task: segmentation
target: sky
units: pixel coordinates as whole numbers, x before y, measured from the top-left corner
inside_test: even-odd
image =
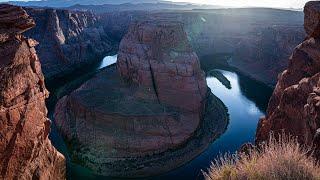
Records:
[[[188,2],[195,3],[208,4],[225,6],[236,7],[262,7],[281,8],[292,8],[299,9],[303,8],[305,4],[305,3],[310,0],[169,0],[167,1],[182,2]],[[0,0],[0,2],[4,2],[9,0]],[[15,0],[18,1],[28,1],[26,0]]]
[[[303,8],[306,2],[310,1],[308,0],[172,0],[170,1],[181,2],[189,2],[196,3],[209,4],[226,6],[239,7],[263,7],[282,8]]]

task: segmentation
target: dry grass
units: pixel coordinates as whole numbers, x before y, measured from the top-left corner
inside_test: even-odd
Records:
[[[271,136],[269,142],[262,146],[259,151],[255,149],[250,150],[250,155],[243,154],[235,155],[226,155],[221,157],[213,162],[212,165],[208,171],[203,173],[206,180],[236,180],[240,179],[257,180],[281,180],[285,179],[300,180],[320,180],[320,167],[313,158],[309,155],[310,149],[303,147],[293,138],[282,136],[277,140]]]

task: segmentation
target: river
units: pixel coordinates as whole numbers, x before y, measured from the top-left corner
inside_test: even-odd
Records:
[[[218,70],[229,80],[231,87],[230,89],[224,85],[215,77],[206,77],[207,83],[213,93],[227,106],[230,117],[228,128],[224,134],[217,140],[210,145],[205,152],[204,152],[196,158],[184,166],[177,169],[167,174],[160,177],[159,179],[167,178],[168,179],[178,178],[191,179],[201,179],[201,170],[205,170],[210,166],[212,161],[218,156],[225,153],[230,152],[232,153],[238,150],[242,144],[249,142],[254,142],[255,132],[259,118],[265,114],[266,106],[258,106],[263,100],[267,104],[272,91],[269,87],[247,77],[231,71],[223,70]],[[260,95],[256,96],[255,98],[246,96],[247,91],[259,92]]]
[[[212,69],[222,75],[224,81],[227,81],[228,86],[216,77],[208,75],[206,79],[208,85],[214,94],[223,101],[223,103],[227,106],[230,116],[230,121],[226,132],[217,140],[210,145],[207,150],[191,161],[183,166],[164,175],[152,178],[153,179],[201,179],[201,170],[204,170],[210,166],[212,160],[220,154],[228,152],[235,152],[244,143],[254,141],[255,133],[259,118],[265,114],[267,103],[272,92],[271,88],[261,83],[251,79],[236,72],[231,70],[224,70],[212,68]],[[102,62],[96,65],[92,69],[88,69],[82,75],[69,76],[70,82],[63,83],[55,86],[49,85],[49,89],[56,98],[48,101],[49,116],[52,120],[53,116],[52,116],[56,99],[60,97],[59,93],[62,89],[66,89],[70,88],[70,91],[77,87],[83,82],[90,78],[90,74],[93,74],[101,69],[113,64],[116,63],[117,55],[105,57]],[[68,170],[69,179],[106,179],[108,178],[95,176],[85,169],[69,163]],[[52,132],[50,138],[57,149],[63,153],[68,158],[67,150],[62,140],[53,124]]]

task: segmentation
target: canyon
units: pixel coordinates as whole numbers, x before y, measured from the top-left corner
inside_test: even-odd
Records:
[[[103,26],[99,25],[99,17],[92,13],[88,12],[74,12],[65,10],[47,9],[39,9],[25,8],[28,14],[33,17],[36,23],[36,27],[27,32],[26,35],[35,39],[39,42],[39,46],[36,47],[46,79],[49,80],[65,76],[80,67],[100,61],[104,56],[114,50],[117,45],[116,41],[112,40],[104,30]]]
[[[209,144],[223,133],[227,125],[227,111],[223,103],[208,90],[205,78],[205,73],[201,70],[199,60],[188,41],[187,36],[181,23],[159,18],[132,24],[120,44],[117,65],[103,70],[70,94],[62,98],[57,104],[55,111],[55,122],[60,132],[70,144],[70,150],[73,160],[97,174],[106,176],[127,177],[142,177],[160,174],[180,166],[192,159],[202,152]]]
[[[268,88],[274,86],[279,72],[278,82],[269,103],[266,116],[259,121],[255,142],[259,145],[268,139],[271,132],[276,134],[284,132],[297,137],[299,142],[315,147],[314,155],[320,158],[319,88],[320,77],[319,72],[320,2],[308,2],[305,7],[304,28],[303,30],[303,12],[261,8],[225,9],[205,9],[153,11],[137,11],[113,9],[104,10],[98,6],[75,6],[63,9],[43,8],[24,8],[1,4],[0,9],[0,179],[61,179],[70,178],[66,172],[66,162],[69,169],[75,164],[95,175],[124,178],[158,176],[188,163],[199,157],[208,162],[212,152],[207,150],[217,142],[220,151],[227,146],[238,148],[238,143],[243,140],[249,140],[254,136],[250,134],[257,121],[247,122],[264,114]],[[53,108],[45,102],[49,95],[47,87],[58,82],[63,84],[73,75],[82,80],[71,86],[66,83],[66,89],[52,89],[54,98],[59,101],[53,101]],[[94,64],[99,63],[104,56],[117,54],[117,64],[91,72],[82,70]],[[56,144],[51,131],[54,127],[66,147],[65,157],[55,149],[61,150]],[[49,108],[49,118],[54,112],[54,125],[47,117]],[[55,90],[63,92],[64,96],[56,96]],[[234,118],[242,122],[234,123]],[[55,148],[48,137],[53,141]]]
[[[52,145],[48,137],[50,130],[51,121],[47,118],[47,111],[45,101],[49,94],[46,89],[39,59],[34,48],[39,43],[32,39],[25,38],[22,33],[34,27],[36,22],[20,7],[8,5],[0,5],[0,81],[1,79],[0,89],[0,179],[65,179],[66,175],[66,166],[64,157]]]
[[[278,134],[286,133],[298,138],[298,142],[315,147],[315,155],[319,158],[320,147],[319,140],[319,134],[320,122],[319,115],[320,111],[319,107],[320,103],[319,89],[320,77],[320,61],[319,63],[320,55],[320,40],[320,30],[319,26],[320,18],[320,1],[313,1],[306,4],[304,11],[305,15],[305,29],[308,37],[299,45],[295,49],[289,60],[289,66],[279,77],[279,79],[273,94],[270,100],[266,118],[261,119],[258,126],[256,138],[256,143],[259,144],[268,139],[271,132],[278,136]]]
[[[238,9],[202,10],[194,10],[191,12],[183,13],[176,18],[181,20],[185,25],[192,45],[195,50],[201,59],[201,64],[204,68],[207,64],[216,63],[221,64],[225,66],[233,68],[237,71],[273,87],[276,82],[278,74],[284,70],[288,62],[287,60],[296,45],[298,45],[305,37],[303,29],[303,14],[300,12],[286,11],[274,9],[254,8],[253,9],[247,8]],[[227,57],[220,60],[221,55]]]
[[[149,17],[168,19],[180,21],[183,25],[187,33],[192,46],[200,58],[202,67],[213,62],[231,67],[248,76],[271,86],[275,86],[278,74],[284,70],[288,63],[288,59],[295,46],[299,44],[305,36],[303,28],[303,13],[293,11],[270,9],[257,8],[249,9],[235,9],[189,10],[167,10],[166,12],[152,11],[132,11],[116,10],[105,12],[100,12],[97,10],[104,10],[99,6],[94,6],[95,10],[90,6],[83,6],[80,8],[72,8],[63,10],[46,8],[27,8],[28,13],[35,19],[37,26],[33,29],[28,31],[26,35],[35,39],[41,44],[36,47],[42,64],[45,77],[50,80],[63,76],[81,67],[98,62],[107,54],[115,54],[118,50],[119,44],[121,40],[127,32],[130,24],[136,21],[141,21]],[[223,56],[223,61],[216,57]],[[252,18],[251,14],[258,15]]]

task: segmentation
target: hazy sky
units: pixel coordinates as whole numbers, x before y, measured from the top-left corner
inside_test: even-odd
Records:
[[[288,8],[303,8],[305,3],[309,1],[310,0],[172,0],[170,1],[182,2],[186,2],[200,3],[211,4],[227,6],[244,7],[248,6],[259,7],[269,7]]]
[[[247,6],[256,7],[267,7],[286,8],[303,8],[305,3],[310,0],[170,0],[168,1],[183,2],[189,2],[196,3],[209,4],[220,5],[224,6],[243,7],[249,7]],[[4,2],[9,0],[0,0],[0,2]],[[22,1],[28,1],[26,0],[19,0]]]

